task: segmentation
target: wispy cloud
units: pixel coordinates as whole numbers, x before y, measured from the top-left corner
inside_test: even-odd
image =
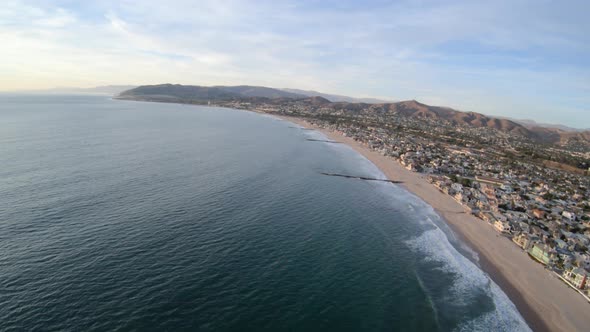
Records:
[[[336,93],[404,99],[414,98],[467,110],[522,117],[539,117],[554,121],[556,114],[567,114],[568,119],[556,119],[571,125],[590,126],[587,94],[590,83],[590,24],[586,17],[590,4],[584,1],[571,1],[566,4],[540,0],[477,2],[463,0],[441,1],[267,1],[223,0],[115,1],[110,0],[91,2],[6,0],[0,8],[0,39],[5,48],[0,54],[0,89],[17,89],[72,85],[90,85],[117,83],[137,84],[167,82],[202,84],[254,84],[311,89]]]

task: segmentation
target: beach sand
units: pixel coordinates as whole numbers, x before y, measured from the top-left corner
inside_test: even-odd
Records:
[[[285,120],[320,131],[331,139],[346,144],[372,162],[391,180],[403,181],[403,187],[419,197],[434,208],[444,219],[459,238],[477,252],[480,266],[503,290],[517,307],[529,326],[535,331],[590,331],[590,303],[560,280],[554,274],[532,259],[509,239],[500,235],[487,223],[469,214],[465,213],[461,205],[448,195],[444,194],[428,182],[425,175],[407,170],[397,161],[372,150],[340,133],[319,128],[301,119],[289,117],[279,117]]]

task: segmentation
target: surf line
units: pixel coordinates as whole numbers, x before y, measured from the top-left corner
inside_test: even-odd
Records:
[[[334,173],[320,172],[320,174],[328,176],[343,177],[345,178],[356,179],[371,181],[376,181],[392,183],[396,184],[400,183],[404,183],[401,181],[385,179],[371,178],[373,177],[358,176],[342,174]]]

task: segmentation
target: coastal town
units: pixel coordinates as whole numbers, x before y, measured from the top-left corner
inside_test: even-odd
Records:
[[[311,106],[307,103],[257,104],[236,102],[219,105],[303,119],[316,127],[332,131],[351,138],[369,148],[395,160],[408,170],[424,174],[432,185],[462,205],[466,213],[471,214],[522,249],[523,254],[538,262],[590,302],[590,254],[588,250],[590,243],[590,184],[589,169],[574,168],[563,163],[548,163],[545,158],[539,157],[547,154],[565,156],[579,160],[589,160],[590,155],[573,147],[559,148],[535,144],[523,137],[488,128],[472,128],[425,118],[420,119],[398,116],[340,112],[325,110],[321,106]]]

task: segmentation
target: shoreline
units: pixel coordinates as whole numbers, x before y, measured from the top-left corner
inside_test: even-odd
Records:
[[[300,118],[272,115],[279,118],[322,133],[330,139],[347,145],[373,163],[389,180],[404,181],[400,185],[432,207],[459,238],[478,254],[480,267],[505,293],[515,305],[529,327],[534,331],[584,331],[590,326],[590,304],[547,270],[540,264],[530,259],[526,253],[508,239],[500,235],[490,225],[470,214],[465,213],[462,206],[451,197],[441,192],[428,182],[425,175],[407,170],[398,162],[391,157],[387,157],[338,132],[331,131],[311,124]]]
[[[347,145],[372,163],[390,180],[403,181],[400,185],[432,207],[458,238],[476,252],[479,258],[479,267],[502,289],[533,331],[586,331],[590,325],[590,304],[581,296],[540,264],[529,258],[527,254],[508,239],[501,236],[490,225],[470,214],[465,213],[462,206],[451,197],[441,192],[428,182],[425,175],[407,170],[397,161],[390,157],[386,157],[343,134],[316,126],[301,118],[245,109],[235,109],[273,117],[321,132],[330,139]],[[209,105],[195,105],[207,107]]]

